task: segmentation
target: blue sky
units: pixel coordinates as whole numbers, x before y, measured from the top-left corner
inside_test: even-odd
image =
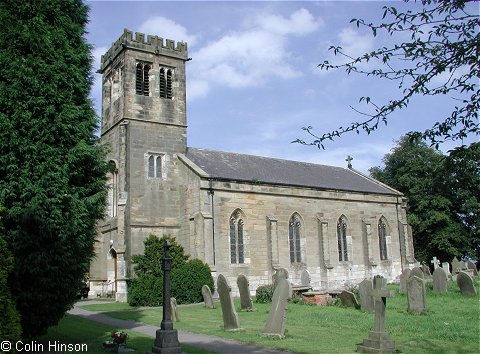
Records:
[[[401,92],[394,83],[356,75],[348,75],[343,71],[322,71],[316,66],[325,60],[335,61],[332,53],[328,51],[329,45],[340,45],[354,57],[403,38],[380,35],[374,38],[370,31],[349,23],[353,17],[378,22],[383,14],[384,1],[262,1],[258,2],[208,1],[148,1],[144,2],[110,1],[91,1],[87,40],[93,44],[97,70],[99,58],[122,33],[124,28],[188,43],[189,56],[194,60],[187,63],[187,100],[188,146],[266,156],[345,167],[347,154],[353,156],[353,167],[367,173],[369,167],[381,165],[381,158],[391,150],[399,136],[413,130],[424,130],[449,113],[455,102],[453,97],[416,97],[407,108],[392,115],[388,125],[369,135],[352,133],[325,144],[326,150],[290,143],[297,138],[308,140],[308,135],[300,128],[311,125],[319,135],[363,118],[349,107],[361,109],[360,96],[370,96],[380,102],[400,97]],[[98,113],[101,100],[101,77],[97,73],[92,95]],[[418,5],[395,2],[396,8],[413,8]],[[454,145],[448,144],[442,148],[445,152]]]

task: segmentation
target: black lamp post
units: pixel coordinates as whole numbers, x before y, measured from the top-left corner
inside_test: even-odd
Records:
[[[169,252],[170,244],[166,239],[163,244],[164,248],[164,257],[162,266],[163,274],[163,318],[161,324],[160,329],[156,331],[156,338],[152,349],[152,353],[182,353],[179,343],[177,330],[173,328],[173,324],[171,320],[170,297],[170,275],[172,259],[170,257]]]

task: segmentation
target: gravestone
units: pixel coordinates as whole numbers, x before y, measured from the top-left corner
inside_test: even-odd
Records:
[[[460,270],[459,262],[457,258],[458,257],[454,257],[454,258],[451,263],[452,263],[452,274],[457,274]]]
[[[467,263],[467,269],[472,270],[474,276],[478,276],[478,273],[475,262],[469,261]]]
[[[439,267],[438,266],[433,273],[433,291],[437,293],[447,293],[448,290],[447,275],[443,268]]]
[[[411,274],[411,270],[408,268],[406,268],[402,273],[400,276],[400,282],[399,293],[405,294],[407,291],[406,287],[406,283]]]
[[[281,279],[286,279],[288,280],[289,275],[287,270],[284,268],[278,268],[274,274],[272,278],[273,278],[273,282],[274,290]]]
[[[263,331],[262,335],[268,337],[273,337],[281,339],[285,337],[285,322],[287,310],[289,293],[290,291],[290,285],[287,279],[280,279],[274,292],[272,299],[272,303],[270,307],[269,314],[265,327]]]
[[[378,275],[374,277],[373,284],[373,288],[371,294],[374,299],[375,307],[375,324],[374,331],[369,332],[368,338],[364,339],[362,344],[357,345],[357,352],[368,353],[391,353],[396,351],[394,342],[385,330],[385,320],[386,298],[393,297],[394,293],[386,288],[386,279]]]
[[[358,308],[360,307],[357,299],[354,293],[344,290],[339,295],[339,297],[343,305],[347,307],[351,307]]]
[[[411,276],[407,281],[407,291],[408,311],[415,313],[422,313],[426,312],[426,301],[425,288],[425,284],[424,280],[416,276]]]
[[[205,307],[212,309],[214,309],[215,308],[211,291],[208,285],[204,285],[201,290],[205,305]]]
[[[252,303],[250,296],[249,284],[248,280],[245,275],[240,274],[237,278],[237,285],[239,290],[240,296],[241,310],[244,311],[251,311],[253,310]]]
[[[409,278],[416,276],[421,279],[424,280],[425,276],[423,270],[419,267],[414,267],[411,271]]]
[[[360,304],[362,309],[368,312],[373,312],[374,310],[374,299],[372,296],[373,284],[372,280],[366,279],[365,279],[359,284],[359,288]]]
[[[176,299],[177,298],[171,297],[170,301],[171,305],[171,319],[177,322],[179,322],[180,321],[178,311],[178,307]]]
[[[221,304],[222,314],[224,325],[224,329],[227,331],[236,331],[241,330],[238,315],[235,310],[232,298],[230,293],[231,289],[225,277],[221,273],[217,279],[217,287]]]
[[[440,261],[436,258],[438,257],[433,257],[432,261],[430,262],[433,264],[434,270],[439,267],[440,267]]]
[[[447,275],[447,276],[451,276],[450,266],[448,262],[443,262],[442,265],[442,267]]]
[[[305,270],[302,271],[301,276],[301,285],[304,286],[310,286],[311,279],[309,271],[305,269]]]
[[[425,276],[431,276],[431,274],[430,269],[428,265],[423,264],[420,268],[423,272]]]
[[[459,261],[458,264],[458,270],[461,271],[466,270],[467,268],[467,263],[463,261]]]
[[[466,272],[460,271],[457,275],[457,284],[463,296],[475,296],[478,294],[474,285],[473,278],[468,274]]]

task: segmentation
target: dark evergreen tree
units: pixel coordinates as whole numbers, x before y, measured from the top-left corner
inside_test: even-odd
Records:
[[[407,214],[408,222],[412,225],[416,258],[421,261],[428,262],[435,256],[443,260],[451,260],[454,256],[473,255],[478,251],[478,218],[480,214],[480,194],[478,148],[478,144],[473,144],[466,150],[460,153],[457,149],[452,156],[444,156],[439,152],[429,147],[422,140],[402,137],[391,153],[386,155],[383,160],[385,166],[372,168],[370,172],[373,177],[404,193],[408,200],[408,209]]]
[[[105,205],[105,179],[106,165],[103,161],[103,153],[94,134],[98,120],[88,96],[92,81],[90,47],[84,37],[89,8],[79,0],[51,1],[47,0],[29,1],[3,0],[0,4],[0,126],[0,202],[6,209],[4,217],[5,239],[14,256],[14,266],[10,284],[21,319],[23,333],[27,338],[43,334],[49,326],[55,325],[74,302],[93,253],[96,220],[103,216]]]

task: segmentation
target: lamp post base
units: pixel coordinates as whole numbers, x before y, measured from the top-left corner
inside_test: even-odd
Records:
[[[156,331],[156,338],[151,353],[162,353],[166,354],[175,353],[182,353],[179,343],[178,338],[178,334],[176,329],[166,330],[160,329]]]

